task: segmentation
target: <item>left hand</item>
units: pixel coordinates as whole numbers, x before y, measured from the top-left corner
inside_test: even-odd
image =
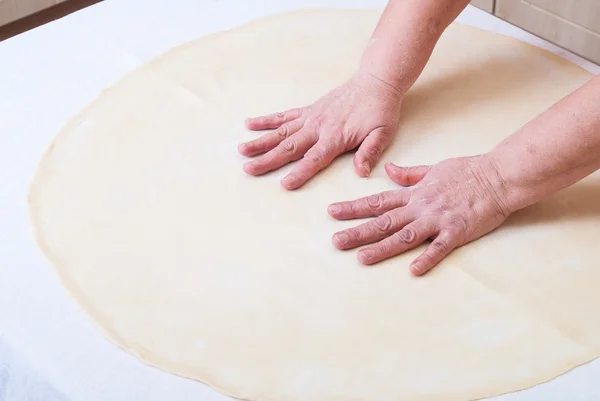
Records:
[[[374,244],[360,250],[357,257],[362,264],[370,265],[417,247],[429,239],[434,239],[423,253],[410,264],[410,271],[417,276],[423,274],[432,268],[456,248],[476,239],[493,230],[505,221],[511,211],[508,204],[508,190],[493,162],[487,155],[449,159],[432,166],[400,167],[388,162],[385,167],[388,176],[396,183],[407,188],[389,191],[356,200],[331,204],[327,210],[334,219],[343,220],[380,216],[371,221],[337,233],[333,237],[333,244],[339,249],[350,249],[369,244]]]
[[[391,142],[398,129],[402,96],[400,92],[392,86],[371,74],[359,70],[355,75],[342,85],[334,89],[310,106],[279,113],[248,119],[246,123],[250,130],[276,129],[248,143],[239,144],[239,152],[246,156],[260,156],[244,165],[244,172],[253,175],[260,175],[279,168],[295,160],[300,160],[291,172],[280,182],[285,189],[291,190],[296,189],[303,185],[320,171],[330,165],[334,159],[345,152],[358,147],[354,161],[354,167],[357,174],[363,177],[368,176],[384,150]]]

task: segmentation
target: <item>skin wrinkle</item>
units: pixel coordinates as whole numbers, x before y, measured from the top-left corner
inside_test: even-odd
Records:
[[[554,192],[574,183],[600,167],[600,110],[592,105],[600,104],[600,78],[596,78],[529,123],[488,153],[470,157],[445,160],[433,166],[385,167],[388,176],[401,186],[410,187],[408,203],[394,209],[382,204],[380,198],[370,198],[379,203],[370,207],[370,216],[374,217],[385,213],[410,214],[417,217],[414,223],[425,217],[435,219],[441,232],[451,233],[445,241],[447,251],[480,237],[496,228],[513,212],[538,201]],[[359,68],[349,81],[331,91],[312,105],[296,110],[295,118],[302,120],[302,126],[289,137],[311,138],[291,158],[278,153],[275,141],[265,155],[258,157],[262,167],[243,168],[250,174],[259,175],[305,156],[289,175],[281,181],[285,189],[296,189],[324,168],[341,153],[358,148],[354,161],[355,172],[362,177],[368,176],[397,131],[403,97],[421,73],[442,33],[469,2],[464,0],[390,0],[363,53]],[[350,206],[346,203],[338,212],[334,207],[329,209],[331,216],[342,219],[364,218],[366,211],[360,205]],[[248,127],[252,129],[276,128],[267,116],[249,120]],[[438,244],[426,251],[424,259],[441,261],[440,248]],[[418,272],[434,267],[421,259]],[[281,123],[289,123],[287,111],[275,119]],[[363,245],[373,242],[374,238],[365,238]],[[373,248],[374,258],[378,257],[377,248]]]
[[[321,137],[337,137],[345,146],[327,148],[326,164],[315,170],[305,163],[300,163],[281,183],[285,189],[296,189],[328,165],[333,159],[346,151],[358,148],[355,157],[354,167],[357,174],[362,177],[368,176],[397,131],[399,123],[399,111],[404,94],[415,81],[424,67],[440,35],[469,2],[465,0],[446,0],[440,7],[439,0],[394,0],[389,2],[363,54],[359,68],[352,78],[340,87],[336,88],[312,105],[303,108],[298,118],[304,122],[303,126],[291,135],[315,135],[314,146]],[[293,160],[281,158],[270,160],[263,169],[256,170],[245,166],[244,171],[254,175],[266,173]],[[265,123],[265,117],[257,117],[247,120],[247,128],[255,130],[278,128]],[[289,115],[282,113],[278,121],[282,124],[289,121]],[[272,151],[277,144],[270,148],[262,148],[266,152]],[[243,154],[246,146],[239,146]],[[342,126],[342,130],[330,130]]]
[[[432,167],[424,166],[417,168],[403,168],[387,164],[386,169],[389,176],[401,185],[419,180],[416,185],[409,188],[410,200],[406,206],[390,210],[387,214],[407,223],[405,227],[391,235],[390,239],[384,239],[374,236],[364,236],[361,242],[349,242],[344,248],[363,245],[377,241],[379,242],[366,248],[372,253],[372,257],[365,257],[363,252],[359,253],[359,261],[370,264],[413,248],[430,238],[436,239],[440,234],[445,233],[434,247],[425,249],[424,257],[415,261],[418,266],[412,272],[418,274],[422,274],[445,256],[440,254],[441,248],[449,253],[456,247],[480,237],[495,228],[506,219],[498,205],[503,201],[494,199],[498,196],[489,181],[491,163],[483,164],[484,157],[450,159]],[[488,169],[486,174],[479,171],[484,165]],[[366,227],[370,223],[365,223],[359,227]],[[371,197],[371,202],[379,198]],[[359,207],[350,207],[351,211]],[[417,218],[408,218],[412,214]],[[423,176],[421,171],[428,171]]]
[[[296,137],[310,139],[311,143],[305,150],[303,146],[298,158],[307,155],[281,182],[285,189],[295,189],[302,185],[319,171],[327,166],[339,155],[347,151],[358,147],[359,149],[355,158],[355,169],[360,176],[368,175],[383,151],[391,142],[392,137],[384,133],[396,132],[399,124],[399,102],[397,94],[376,79],[360,71],[345,84],[335,89],[312,105],[301,109],[296,118],[302,122],[302,127],[297,131],[290,134],[290,138]],[[293,160],[278,153],[275,142],[272,149],[263,149],[266,153],[257,159],[262,168],[258,169],[250,168],[252,161],[243,166],[246,172],[253,175],[260,175],[277,168]],[[248,120],[247,125],[249,129],[261,129],[264,116]],[[323,163],[316,165],[310,159],[313,149],[321,152]],[[260,139],[241,145],[242,149],[252,145]],[[374,140],[360,144],[371,134]],[[365,116],[360,118],[352,117],[354,113]],[[363,112],[357,111],[362,108]],[[375,151],[370,149],[376,147]]]
[[[502,198],[502,193],[505,191],[498,173],[491,167],[484,170],[481,166],[482,157],[477,159],[470,159],[469,166],[472,170],[472,174],[476,182],[476,184],[468,186],[476,189],[481,188],[483,189],[479,199],[484,199],[489,198],[496,208],[499,215],[506,219],[510,213],[509,208],[504,204],[506,203]]]

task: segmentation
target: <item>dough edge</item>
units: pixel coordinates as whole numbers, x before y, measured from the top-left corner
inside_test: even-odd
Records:
[[[164,372],[202,383],[227,396],[244,401],[275,401],[271,394],[262,394],[254,398],[243,398],[235,387],[223,383],[204,373],[202,378],[190,368],[186,368],[155,356],[152,352],[137,348],[135,344],[128,343],[114,330],[109,329],[107,325],[103,324],[106,320],[86,298],[85,293],[71,283],[58,267],[60,261],[53,254],[43,239],[40,231],[39,217],[36,211],[37,184],[47,173],[44,168],[50,159],[54,147],[64,142],[74,132],[73,127],[105,96],[115,87],[119,86],[139,71],[151,69],[157,63],[186,48],[210,41],[214,38],[234,32],[241,32],[254,26],[284,16],[292,15],[309,17],[316,13],[341,13],[382,12],[383,8],[354,8],[312,7],[280,12],[252,19],[233,27],[208,34],[175,46],[125,74],[100,92],[89,104],[81,109],[67,121],[50,143],[39,161],[27,194],[28,212],[33,236],[45,259],[56,273],[62,286],[85,316],[113,345],[134,356],[146,365]],[[525,381],[514,385],[512,390],[508,391],[498,388],[490,388],[485,396],[474,398],[459,396],[439,398],[427,397],[427,401],[476,401],[529,389],[551,381],[569,372],[594,360],[600,356],[593,355],[580,358],[574,358],[568,366],[554,369],[544,377],[532,384]],[[453,22],[453,24],[465,26],[472,30],[500,36],[505,40],[514,42],[559,61],[587,72],[585,69],[552,52],[503,34],[469,25]],[[280,398],[277,401],[286,401],[290,398]]]

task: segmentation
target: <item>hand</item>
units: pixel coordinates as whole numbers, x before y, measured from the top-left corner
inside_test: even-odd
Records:
[[[358,258],[361,263],[370,265],[417,247],[429,239],[434,239],[422,254],[411,263],[410,270],[415,275],[423,274],[435,266],[453,250],[488,233],[503,223],[510,213],[507,201],[507,189],[493,162],[485,155],[470,157],[449,159],[432,166],[420,166],[405,168],[389,163],[385,166],[388,176],[395,182],[408,188],[389,191],[352,201],[336,203],[329,206],[328,211],[331,216],[339,220],[343,220],[379,216],[375,219],[353,228],[336,233],[333,237],[333,244],[339,249],[349,249],[372,243],[358,252]]]
[[[339,155],[360,146],[354,158],[354,167],[357,174],[362,177],[368,176],[384,150],[391,142],[398,128],[399,122],[399,113],[402,97],[394,88],[370,74],[359,72],[344,84],[330,92],[310,106],[265,116],[247,119],[246,124],[250,130],[276,129],[258,138],[239,146],[240,153],[248,157],[266,153],[244,165],[244,171],[252,175],[260,175],[302,158],[289,175],[282,179],[281,184],[286,189],[295,189],[301,186],[320,171],[325,168]]]

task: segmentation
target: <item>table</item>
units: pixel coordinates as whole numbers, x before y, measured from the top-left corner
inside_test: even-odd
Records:
[[[0,43],[0,401],[32,400],[55,401],[127,401],[140,400],[217,401],[230,399],[200,383],[178,377],[147,366],[107,341],[83,315],[61,286],[57,277],[36,247],[30,230],[26,199],[28,186],[41,155],[64,123],[120,77],[172,47],[212,32],[233,27],[251,19],[278,12],[307,7],[383,7],[384,0],[295,0],[291,1],[263,0],[109,0]],[[495,401],[521,401],[536,400],[557,401],[587,401],[600,398],[600,359],[545,384],[522,392],[496,397]],[[459,18],[459,22],[506,34],[548,49],[598,74],[600,68],[473,7],[468,7]]]

